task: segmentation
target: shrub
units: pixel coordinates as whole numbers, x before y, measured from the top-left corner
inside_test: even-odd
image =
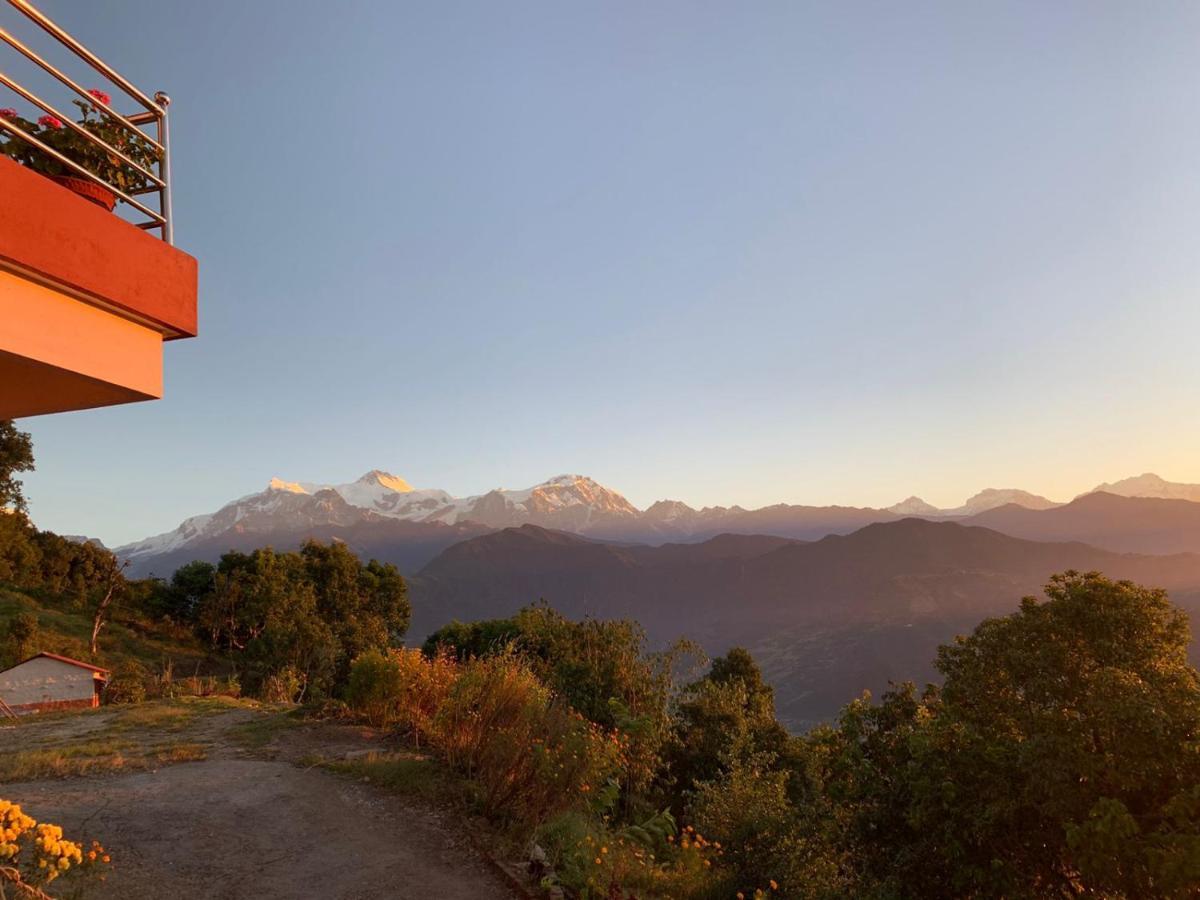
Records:
[[[350,669],[346,691],[346,699],[351,708],[361,715],[371,724],[378,727],[386,727],[392,723],[398,714],[403,685],[403,676],[398,661],[391,655],[375,650],[369,650],[355,658]]]
[[[507,654],[470,661],[463,667],[431,724],[434,739],[449,764],[479,784],[484,807],[516,823],[533,827],[570,808],[591,802],[620,774],[622,746],[618,736],[591,723],[552,695],[521,658]]]
[[[699,896],[726,897],[740,893],[749,897],[781,890],[786,897],[843,897],[851,893],[830,846],[802,815],[789,797],[789,773],[778,768],[770,755],[755,755],[733,761],[717,780],[700,783],[691,797],[691,814],[696,826],[721,849],[722,866]]]
[[[401,731],[419,743],[429,736],[433,719],[446,697],[458,673],[458,666],[446,656],[438,656],[428,659],[415,649],[397,649],[387,653],[371,650],[359,655],[352,663],[345,698],[352,709],[376,727],[398,726]]]
[[[551,822],[539,832],[538,841],[548,849],[559,882],[583,898],[638,897],[644,896],[683,898],[736,896],[732,890],[723,888],[729,881],[718,876],[722,847],[717,843],[709,840],[691,826],[679,830],[672,815],[664,810],[637,823],[618,828],[594,816],[569,813]]]
[[[274,703],[291,703],[296,702],[304,687],[304,676],[292,666],[286,666],[281,669],[268,675],[262,682],[260,690],[260,697],[267,702]]]
[[[104,691],[104,699],[107,703],[118,704],[127,704],[140,703],[147,698],[147,683],[150,679],[150,674],[144,666],[136,661],[131,660],[118,665]]]

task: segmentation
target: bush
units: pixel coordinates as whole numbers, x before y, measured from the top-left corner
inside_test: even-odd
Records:
[[[438,656],[428,659],[415,649],[399,649],[384,653],[372,650],[359,655],[352,664],[346,691],[346,700],[352,710],[377,727],[398,726],[401,731],[419,743],[429,737],[433,718],[444,701],[458,673],[458,666],[446,656]]]
[[[270,703],[296,703],[306,685],[302,673],[292,666],[286,666],[281,669],[268,675],[262,682],[259,693],[261,699]]]
[[[147,698],[147,685],[151,678],[147,669],[139,663],[131,660],[123,663],[117,667],[105,688],[103,694],[105,702],[113,704],[127,704],[140,703]]]
[[[535,826],[568,809],[588,802],[619,776],[623,746],[617,734],[602,730],[553,696],[521,658],[508,654],[470,661],[464,666],[431,725],[440,750],[451,765],[478,783],[486,809],[500,811],[513,822]]]
[[[398,661],[391,655],[375,650],[370,650],[355,658],[350,669],[346,691],[346,700],[350,707],[376,727],[388,727],[398,715],[403,686],[403,676]]]

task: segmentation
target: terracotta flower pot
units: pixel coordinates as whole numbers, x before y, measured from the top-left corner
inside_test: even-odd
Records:
[[[89,201],[103,207],[111,213],[115,207],[116,197],[112,192],[98,184],[89,180],[72,176],[51,176],[53,181],[63,186]]]

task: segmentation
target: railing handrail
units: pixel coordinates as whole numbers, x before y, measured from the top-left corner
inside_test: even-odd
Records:
[[[88,49],[26,0],[8,0],[11,4],[108,79],[152,113],[160,114],[156,104],[149,97]]]
[[[79,84],[1,27],[0,40],[90,103],[100,114],[137,135],[153,148],[157,156],[158,174],[152,172],[60,112],[1,71],[0,83],[70,128],[84,139],[134,169],[150,186],[127,192],[121,190],[98,175],[48,145],[33,134],[0,117],[0,129],[61,163],[73,172],[113,193],[120,200],[147,217],[149,221],[133,223],[144,230],[159,229],[164,242],[173,243],[171,212],[168,107],[171,98],[161,92],[149,97],[26,0],[7,1],[146,110],[127,117],[118,113],[107,104],[101,105]],[[132,194],[159,193],[159,212],[134,199]],[[146,134],[139,125],[155,125],[156,137]]]

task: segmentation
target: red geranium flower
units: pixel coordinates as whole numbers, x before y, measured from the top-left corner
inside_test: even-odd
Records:
[[[63,128],[63,123],[55,117],[50,115],[44,115],[38,119],[38,124],[50,129],[56,130]]]
[[[17,111],[12,108],[2,108],[0,111],[0,117],[5,118],[12,118],[17,116]]]
[[[105,106],[111,105],[111,98],[109,94],[98,89],[91,89],[86,92],[96,100]]]

